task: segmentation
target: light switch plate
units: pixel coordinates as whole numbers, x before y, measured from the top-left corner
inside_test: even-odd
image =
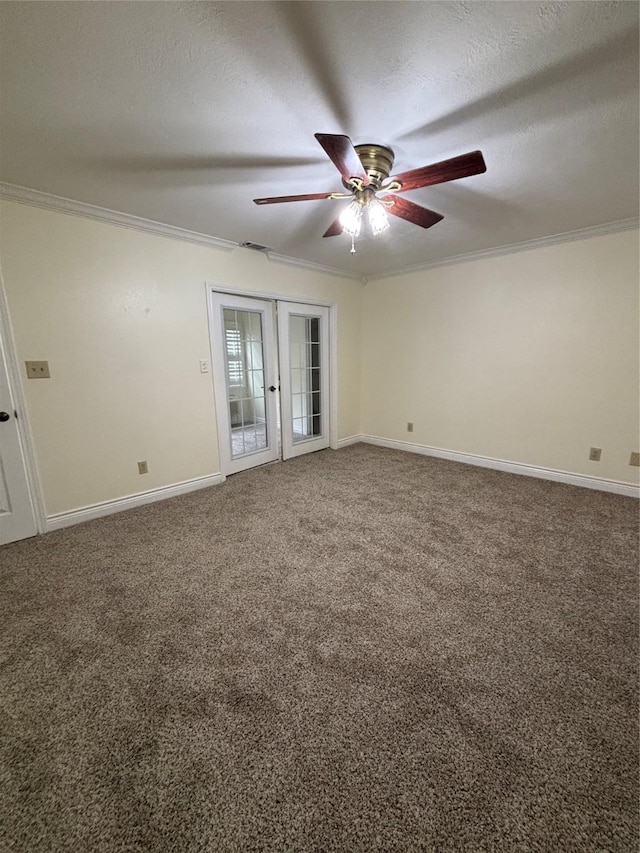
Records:
[[[49,364],[48,361],[27,361],[25,362],[27,373],[27,377],[30,379],[39,379],[50,378]]]

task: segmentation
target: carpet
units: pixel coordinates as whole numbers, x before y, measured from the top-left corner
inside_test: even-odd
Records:
[[[218,486],[0,548],[1,622],[0,668],[1,790],[0,849],[14,851],[342,851],[563,851],[637,851],[638,841],[638,507],[628,498],[360,444],[239,473]]]

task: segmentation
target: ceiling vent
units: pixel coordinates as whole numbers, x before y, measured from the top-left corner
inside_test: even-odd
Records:
[[[267,252],[271,250],[263,245],[248,241],[239,244],[241,248],[246,248],[254,251],[261,252]]]

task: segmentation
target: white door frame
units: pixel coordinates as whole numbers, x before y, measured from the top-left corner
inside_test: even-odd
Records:
[[[10,395],[13,403],[30,501],[37,534],[41,534],[47,532],[47,523],[42,489],[38,473],[33,438],[27,418],[26,400],[22,383],[14,336],[10,318],[3,276],[0,268],[0,330]]]
[[[225,476],[262,464],[280,459],[277,423],[278,416],[276,387],[278,383],[276,334],[271,300],[259,300],[233,294],[210,291],[210,340],[212,371],[216,395],[216,409],[221,469]],[[232,450],[232,425],[230,421],[230,406],[234,399],[228,378],[225,324],[222,313],[226,308],[258,314],[261,318],[262,375],[266,425],[266,447],[234,457]]]
[[[329,448],[338,450],[338,418],[337,395],[337,340],[338,308],[335,303],[322,300],[288,294],[232,288],[226,285],[211,281],[205,281],[205,287],[206,299],[209,316],[209,331],[212,326],[211,294],[215,292],[232,295],[236,297],[246,297],[277,302],[283,302],[321,306],[329,308],[329,396],[330,400],[329,423]],[[216,403],[217,410],[220,391]],[[217,441],[220,447],[220,435]]]
[[[277,304],[280,364],[281,404],[282,456],[285,460],[300,455],[322,449],[330,445],[330,411],[331,389],[328,380],[330,375],[329,362],[329,311],[327,307],[314,304],[287,302],[279,300]],[[308,437],[296,443],[293,432],[293,398],[291,361],[290,316],[308,315],[316,317],[319,321],[320,386],[319,391],[321,432],[319,436]]]

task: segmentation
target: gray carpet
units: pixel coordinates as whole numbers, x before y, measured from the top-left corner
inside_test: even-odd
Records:
[[[15,851],[480,851],[637,851],[638,837],[637,621],[638,514],[635,500],[357,444],[338,452],[326,451],[235,475],[224,485],[0,548],[2,600],[0,695],[2,742],[0,849]]]

